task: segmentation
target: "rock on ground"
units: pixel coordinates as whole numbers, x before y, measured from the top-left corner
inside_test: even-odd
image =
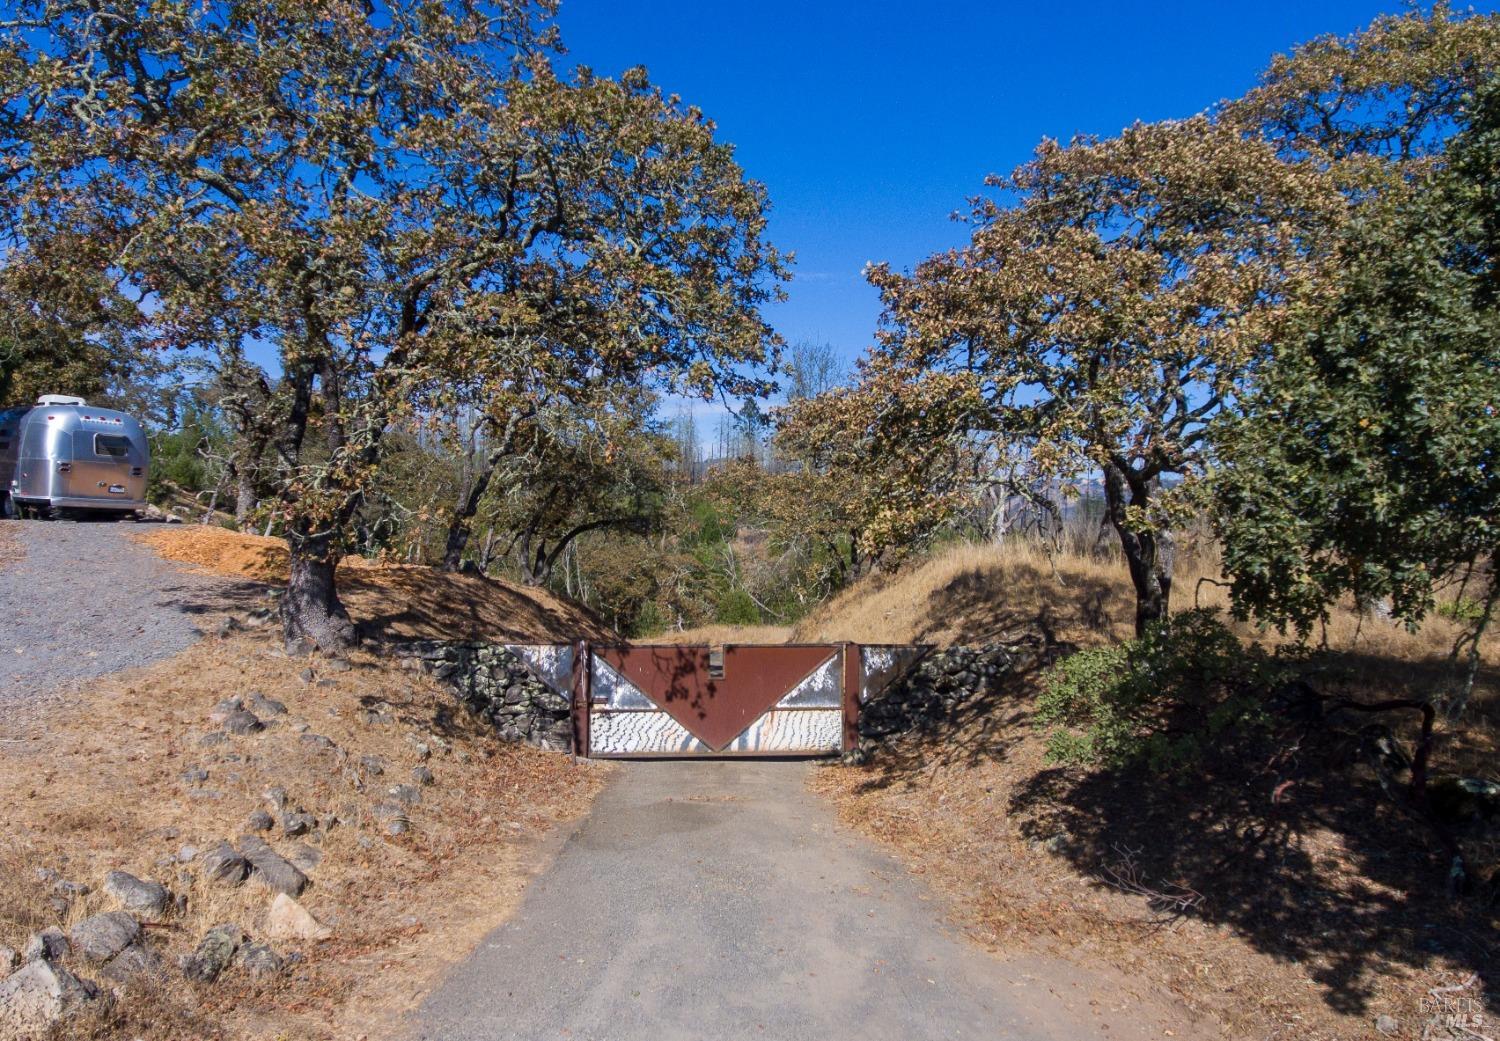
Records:
[[[126,872],[116,870],[106,874],[104,888],[106,893],[116,900],[124,909],[147,918],[157,918],[165,912],[170,902],[170,894],[165,886],[153,881],[143,880]]]
[[[200,855],[199,860],[203,876],[209,880],[230,885],[238,885],[244,881],[249,871],[249,862],[226,841],[221,841],[215,846]]]
[[[244,939],[244,933],[238,926],[231,924],[221,924],[210,929],[203,937],[184,965],[184,973],[188,979],[201,983],[212,983],[231,962]]]
[[[116,982],[125,982],[143,973],[155,970],[160,964],[159,957],[140,943],[135,943],[128,946],[107,962],[100,972],[107,978]]]
[[[289,837],[294,837],[306,834],[317,827],[317,819],[311,814],[300,810],[283,814],[281,823],[284,834]]]
[[[284,966],[284,959],[267,945],[258,943],[250,943],[242,946],[236,956],[237,964],[254,979],[264,979],[280,973]]]
[[[97,987],[43,958],[29,963],[0,982],[0,1037],[21,1037],[45,1032],[62,1018],[78,1010],[81,1006],[97,997]]]
[[[239,841],[239,851],[249,864],[255,877],[276,892],[293,897],[301,895],[308,885],[307,876],[268,845],[265,841],[254,835],[242,835]]]
[[[287,713],[286,705],[281,701],[266,697],[263,693],[255,692],[250,695],[248,706],[250,710],[262,716],[281,716]]]
[[[292,848],[288,858],[298,869],[307,872],[314,870],[322,860],[322,853],[306,843],[299,843]]]
[[[109,960],[137,941],[141,935],[140,925],[132,915],[122,911],[114,911],[93,916],[76,924],[70,932],[71,943],[82,956],[92,961],[101,963]]]
[[[301,904],[282,892],[274,900],[267,917],[267,934],[274,939],[311,940],[322,940],[332,935],[332,930],[318,921]]]
[[[242,736],[256,733],[264,728],[262,721],[252,712],[242,710],[231,713],[226,719],[223,724],[225,730],[229,733]]]
[[[70,953],[71,947],[66,936],[57,927],[49,927],[32,935],[24,946],[22,957],[23,961],[29,962],[40,959],[56,961],[63,959]]]

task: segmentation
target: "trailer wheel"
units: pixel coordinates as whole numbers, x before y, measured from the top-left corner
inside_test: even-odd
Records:
[[[13,498],[7,493],[0,493],[0,516],[7,520],[18,520],[20,516],[17,506]]]

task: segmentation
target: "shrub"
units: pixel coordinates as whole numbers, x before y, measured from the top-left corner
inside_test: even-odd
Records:
[[[1483,617],[1484,613],[1484,605],[1482,601],[1466,597],[1460,597],[1456,600],[1439,603],[1437,607],[1437,612],[1440,616],[1461,624],[1472,623]]]
[[[761,622],[760,612],[753,600],[745,590],[733,589],[725,593],[717,603],[715,613],[715,621],[720,624],[729,625],[753,625]]]
[[[1144,761],[1154,769],[1178,770],[1199,762],[1212,745],[1226,738],[1230,730],[1247,731],[1264,725],[1264,695],[1289,676],[1286,664],[1256,648],[1248,648],[1210,611],[1188,611],[1150,628],[1144,636],[1111,646],[1088,649],[1069,656],[1051,670],[1038,703],[1038,724],[1050,729],[1047,750],[1050,761],[1085,766],[1116,765]]]

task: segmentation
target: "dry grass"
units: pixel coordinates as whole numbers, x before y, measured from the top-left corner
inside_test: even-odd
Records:
[[[950,894],[967,929],[984,944],[1065,954],[1086,964],[1102,962],[1173,991],[1202,1019],[1202,1033],[1234,1037],[1365,1038],[1380,1013],[1396,1017],[1403,1037],[1425,1036],[1427,991],[1493,965],[1500,922],[1494,904],[1449,902],[1442,894],[1445,865],[1379,794],[1369,774],[1332,764],[1343,748],[1311,741],[1279,761],[1210,763],[1190,784],[1177,785],[1139,771],[1067,771],[1047,764],[1031,712],[1039,676],[1031,672],[978,700],[938,739],[900,741],[868,767],[819,770],[813,785],[836,802],[843,820],[894,848],[913,869]],[[1059,651],[1128,637],[1134,602],[1121,564],[1071,555],[1053,560],[1033,547],[957,547],[898,575],[870,580],[847,591],[796,627],[793,640],[972,643],[1027,632],[1045,634]],[[1321,685],[1363,698],[1429,694],[1449,676],[1447,656],[1458,627],[1437,617],[1416,634],[1343,608],[1329,621]],[[1500,676],[1493,665],[1482,673],[1467,725],[1440,733],[1436,769],[1496,777]],[[1174,606],[1224,606],[1224,591],[1197,578],[1217,575],[1211,559],[1179,569]],[[1101,880],[1125,869],[1128,856],[1143,890],[1167,897],[1196,891],[1202,902],[1174,919],[1146,891],[1126,892]],[[1500,842],[1469,847],[1482,874],[1496,870]],[[1242,637],[1270,644],[1282,638],[1241,627]],[[1500,656],[1500,640],[1485,646],[1490,663]]]
[[[1085,646],[1127,638],[1132,633],[1134,600],[1123,562],[1114,556],[1050,555],[1035,543],[1018,541],[1001,545],[958,544],[895,574],[871,576],[823,604],[790,630],[790,639],[890,643],[976,644],[1017,632],[1051,631],[1059,641]],[[1433,616],[1418,633],[1346,608],[1335,610],[1325,632],[1329,648],[1406,661],[1445,658],[1460,630],[1454,622]],[[1228,608],[1227,590],[1214,582],[1220,577],[1215,556],[1209,551],[1181,560],[1174,581],[1173,607]],[[1282,636],[1241,627],[1244,637],[1272,643],[1285,641]],[[1500,652],[1500,634],[1491,634],[1485,647],[1490,656]]]
[[[498,741],[458,709],[454,700],[422,674],[399,669],[392,661],[356,651],[349,671],[324,670],[320,660],[286,657],[269,627],[204,640],[172,661],[96,680],[25,732],[7,735],[0,770],[0,942],[15,947],[40,926],[71,924],[110,905],[99,889],[105,872],[118,868],[161,881],[188,899],[187,910],[150,930],[167,966],[162,979],[140,981],[112,1006],[68,1027],[69,1037],[166,1039],[237,1038],[319,1039],[392,1036],[400,1016],[417,1002],[439,975],[509,914],[554,839],[556,825],[581,815],[603,779],[600,766]],[[171,966],[210,926],[230,920],[260,939],[271,895],[254,880],[234,889],[209,884],[172,859],[184,844],[203,849],[243,833],[245,819],[272,785],[285,788],[292,803],[334,823],[314,844],[322,857],[302,902],[335,933],[323,944],[272,943],[283,955],[297,950],[303,958],[275,983],[256,984],[234,971],[207,988],[184,983]],[[223,698],[255,691],[284,702],[288,711],[262,733],[204,747],[198,739],[213,728],[206,715]],[[408,783],[421,758],[415,742],[428,744],[434,782],[410,811],[411,832],[391,838],[370,812],[392,785]],[[500,601],[462,605],[452,627],[486,627],[554,639],[541,611],[518,622],[499,624]],[[47,867],[96,889],[58,914],[35,869]],[[370,593],[392,602],[438,582],[376,569],[390,584]],[[326,751],[300,738],[303,727],[334,742]],[[386,771],[376,777],[360,763],[365,755],[383,758]],[[189,766],[208,770],[208,780],[196,786],[181,776]],[[439,624],[440,599],[414,627]],[[271,839],[285,853],[304,840]],[[309,684],[298,675],[310,665],[317,675]]]
[[[339,563],[338,576],[340,594],[352,616],[362,626],[394,638],[479,639],[500,642],[544,642],[616,638],[612,631],[587,609],[539,589],[521,587],[479,575],[446,573],[429,567],[378,562],[352,556]],[[284,540],[232,532],[220,527],[196,524],[162,526],[137,537],[163,556],[213,574],[260,583],[280,584],[286,581],[288,558]]]
[[[646,644],[689,644],[719,646],[727,643],[748,644],[785,644],[792,638],[792,627],[768,625],[748,626],[710,625],[687,630],[666,632],[637,641]]]

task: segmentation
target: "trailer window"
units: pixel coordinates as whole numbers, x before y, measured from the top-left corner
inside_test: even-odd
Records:
[[[95,454],[99,456],[107,456],[117,458],[125,458],[129,455],[130,443],[128,438],[116,435],[95,434]]]

